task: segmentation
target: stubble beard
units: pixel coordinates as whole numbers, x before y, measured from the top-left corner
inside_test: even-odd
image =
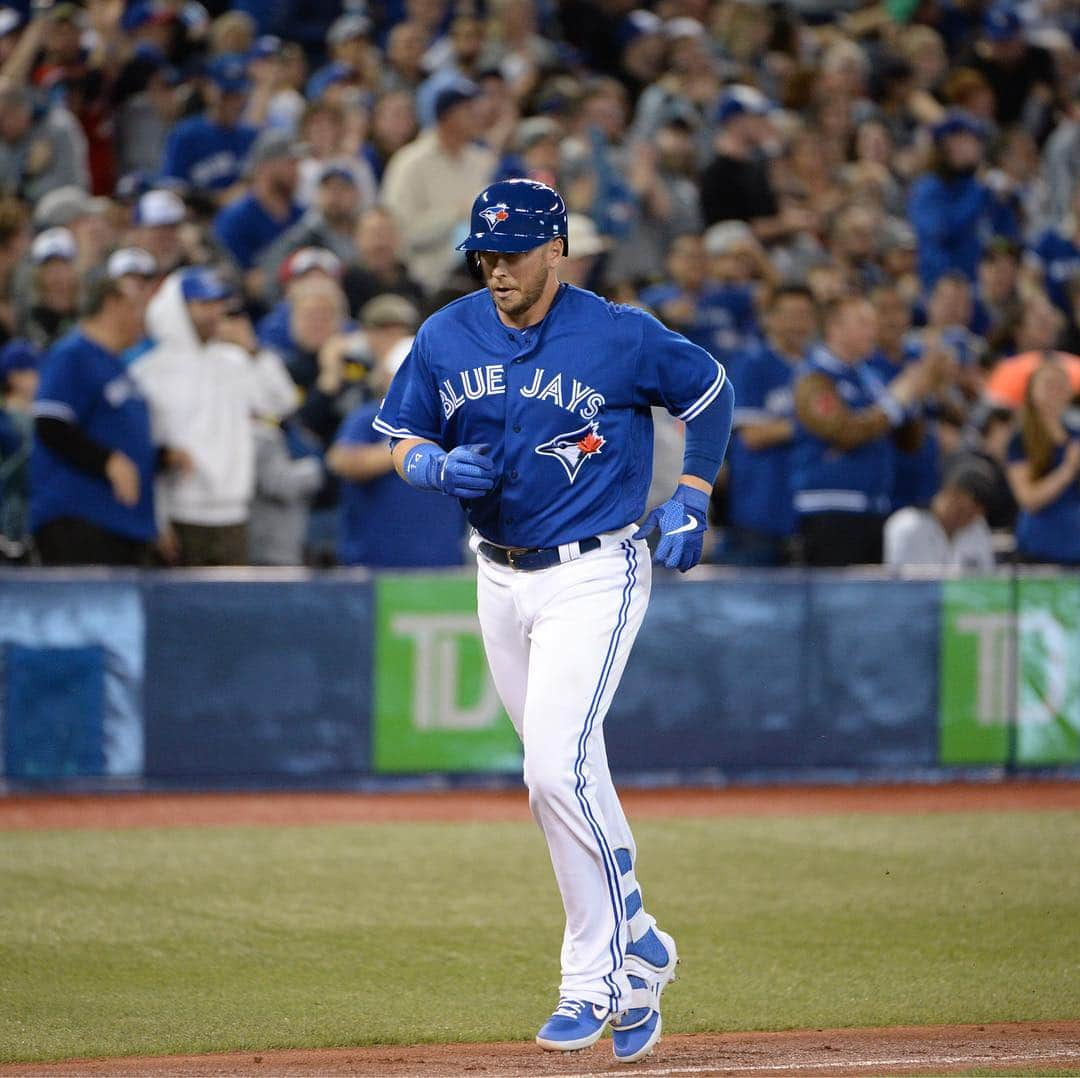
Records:
[[[488,288],[497,307],[505,314],[513,318],[521,316],[531,309],[539,300],[543,293],[547,278],[547,269],[542,269],[531,282],[517,282],[517,289],[520,294],[520,298],[515,300],[511,298],[501,298],[494,293],[495,281],[488,279]]]

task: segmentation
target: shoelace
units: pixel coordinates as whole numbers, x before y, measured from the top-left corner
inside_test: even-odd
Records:
[[[554,1013],[575,1020],[578,1018],[585,1005],[583,1002],[560,997],[559,1003]]]

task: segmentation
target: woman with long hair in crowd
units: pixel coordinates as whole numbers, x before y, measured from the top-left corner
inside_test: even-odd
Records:
[[[1019,417],[1019,431],[1013,438],[1008,451],[1008,480],[1021,511],[1016,531],[1017,553],[1023,561],[1080,565],[1080,431],[1070,429],[1066,422],[1066,415],[1071,403],[1072,390],[1067,373],[1061,363],[1051,360],[1038,367],[1029,379]]]

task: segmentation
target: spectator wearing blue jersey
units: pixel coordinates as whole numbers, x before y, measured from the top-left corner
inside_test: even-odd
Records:
[[[911,429],[905,431],[902,446],[890,439],[889,446],[893,454],[893,481],[890,496],[891,507],[893,511],[908,506],[927,506],[938,489],[940,478],[939,449],[936,414],[922,414],[912,419]],[[933,331],[924,339],[911,334],[911,315],[909,307],[895,287],[886,285],[875,290],[871,296],[878,318],[878,335],[875,349],[867,361],[868,368],[887,387],[901,374],[908,364],[918,359],[927,347],[940,348],[937,332]]]
[[[1016,530],[1017,552],[1023,561],[1080,565],[1080,432],[1067,425],[1067,412],[1073,395],[1068,373],[1060,362],[1049,360],[1037,368],[1029,378],[1019,419],[1020,429],[1009,444],[1007,477],[1021,511]]]
[[[724,362],[731,353],[754,344],[759,335],[751,290],[746,286],[717,284],[709,279],[709,259],[702,236],[688,234],[677,237],[672,245],[667,262],[669,281],[645,288],[640,295],[641,302],[655,311],[663,322]]]
[[[773,291],[765,313],[766,341],[759,347],[739,354],[729,363],[728,373],[737,389],[737,404],[734,414],[734,431],[727,455],[730,469],[727,497],[727,521],[719,560],[727,564],[766,566],[787,564],[791,557],[791,540],[797,528],[790,483],[790,455],[795,433],[793,386],[795,371],[805,359],[818,330],[817,308],[812,293],[803,285],[787,285]]]
[[[361,311],[361,319],[375,362],[372,387],[377,399],[362,405],[347,415],[327,455],[328,468],[341,479],[337,557],[340,564],[403,568],[461,565],[464,553],[465,522],[459,502],[409,487],[395,472],[387,438],[371,427],[392,377],[408,353],[419,319],[419,311],[405,298],[388,294],[372,299]]]
[[[91,564],[132,565],[141,563],[156,531],[151,487],[159,455],[152,444],[148,406],[121,362],[121,354],[141,338],[146,307],[156,267],[147,253],[129,249],[114,253],[103,272],[88,281],[82,322],[48,352],[42,366],[40,386],[33,409],[35,425],[31,464],[31,526],[42,562],[51,565]]]
[[[258,130],[242,122],[250,88],[245,56],[226,54],[217,57],[208,65],[203,90],[207,106],[203,114],[186,119],[175,126],[168,137],[162,169],[163,178],[184,183],[194,190],[212,197],[221,198],[240,181],[243,163],[257,136]]]
[[[319,100],[331,85],[343,81],[359,84],[364,82],[372,62],[372,50],[369,40],[372,28],[370,19],[361,12],[347,11],[335,20],[328,29],[326,40],[331,61],[316,71],[309,80],[306,89],[308,99],[314,101]]]
[[[941,373],[934,363],[923,361],[910,364],[887,388],[864,365],[875,344],[878,328],[876,310],[865,298],[849,295],[836,300],[825,312],[823,344],[813,348],[795,383],[796,434],[792,455],[792,489],[805,562],[813,567],[881,563],[884,515],[889,511],[893,476],[893,455],[888,437],[908,426],[919,402],[935,387]]]
[[[248,294],[254,297],[262,292],[263,274],[256,270],[256,263],[260,255],[303,216],[303,211],[294,199],[299,177],[298,172],[299,149],[292,136],[285,131],[269,129],[260,134],[249,153],[245,168],[250,177],[250,191],[219,212],[214,225],[214,234],[245,273]]]
[[[978,175],[983,163],[987,128],[981,121],[959,110],[950,111],[933,129],[935,151],[932,169],[918,178],[912,186],[908,204],[909,218],[918,238],[918,260],[920,279],[924,290],[929,290],[943,273],[956,269],[974,282],[981,250],[990,237],[998,234],[1016,238],[1018,225],[1012,208],[1000,200]]]
[[[1073,196],[1071,211],[1057,227],[1047,229],[1037,238],[1028,255],[1028,264],[1037,276],[1051,301],[1066,314],[1071,314],[1068,290],[1069,282],[1080,275],[1080,183],[1077,183]]]

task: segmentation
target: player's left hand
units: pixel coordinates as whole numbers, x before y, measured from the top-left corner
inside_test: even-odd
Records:
[[[654,562],[685,573],[700,561],[707,522],[709,495],[702,491],[684,484],[678,487],[673,497],[651,511],[642,525],[634,535],[634,539],[646,538],[655,529],[659,529],[661,537],[654,554]]]

